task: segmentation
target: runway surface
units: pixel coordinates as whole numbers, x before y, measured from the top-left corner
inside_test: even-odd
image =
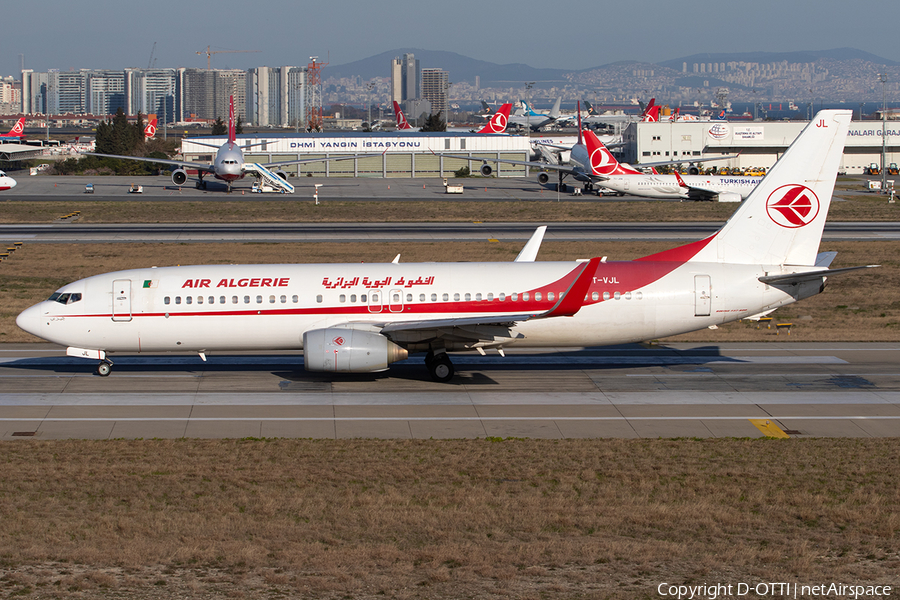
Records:
[[[76,223],[0,225],[0,241],[10,242],[21,241],[32,243],[165,242],[176,243],[209,242],[375,242],[398,241],[421,242],[446,241],[482,241],[491,239],[507,241],[527,241],[539,224],[531,223],[259,223],[225,224],[81,224]],[[715,232],[722,223],[549,223],[545,239],[551,241],[616,241],[639,240],[680,241],[701,239]],[[861,222],[857,223],[827,223],[823,237],[824,241],[879,241],[900,239],[900,222]]]
[[[431,382],[420,357],[395,364],[384,374],[327,375],[304,372],[301,353],[210,356],[205,364],[197,355],[117,356],[111,377],[93,375],[94,362],[64,357],[64,349],[48,344],[0,344],[0,435],[1,439],[212,438],[269,437],[354,438],[465,438],[490,437],[581,438],[606,437],[870,437],[900,436],[900,344],[735,343],[716,345],[681,344],[647,347],[636,345],[597,349],[508,352],[507,356],[452,355],[458,374],[449,385]]]

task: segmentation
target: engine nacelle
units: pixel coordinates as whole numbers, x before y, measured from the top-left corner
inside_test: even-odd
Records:
[[[485,163],[481,166],[480,171],[483,176],[487,177],[491,176],[493,172],[493,168],[489,165]]]
[[[717,201],[720,202],[739,203],[743,200],[740,194],[735,192],[720,192],[717,196]]]
[[[690,164],[687,170],[687,174],[692,175],[699,175],[700,171],[699,169],[696,165]]]
[[[538,174],[538,182],[541,184],[546,184],[549,180],[549,175],[543,172]]]
[[[303,334],[304,359],[305,369],[312,372],[352,372],[363,373],[385,371],[390,363],[408,358],[407,350],[395,344],[386,337],[374,332],[335,327],[308,331]]]
[[[186,182],[187,178],[187,174],[185,170],[180,168],[173,171],[171,176],[174,184],[178,185],[182,185]]]
[[[288,180],[288,176],[286,172],[281,170],[277,170],[279,171],[274,171],[275,174],[283,180],[286,181]]]

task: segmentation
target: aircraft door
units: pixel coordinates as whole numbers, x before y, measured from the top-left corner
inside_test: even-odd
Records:
[[[132,320],[132,305],[131,280],[125,279],[121,279],[113,281],[112,310],[112,320],[119,322],[127,322]]]
[[[382,298],[383,290],[377,289],[369,289],[368,310],[371,313],[380,313],[383,309],[383,300]]]
[[[389,311],[396,313],[402,312],[404,308],[403,301],[403,290],[399,289],[392,289],[389,293]]]
[[[695,316],[710,316],[711,304],[711,284],[709,275],[695,275]]]

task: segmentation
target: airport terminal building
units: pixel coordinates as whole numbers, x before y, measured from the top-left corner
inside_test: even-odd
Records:
[[[305,176],[391,178],[453,177],[455,171],[467,166],[475,174],[481,165],[462,159],[439,156],[443,153],[471,156],[475,158],[499,158],[520,161],[528,160],[531,153],[528,137],[509,135],[441,132],[387,133],[326,132],[322,133],[272,134],[259,133],[239,136],[238,140],[247,162],[265,163],[313,158],[328,158],[344,156],[356,156],[346,160],[295,165],[280,167],[291,177]],[[192,142],[225,143],[225,137],[184,138],[182,149],[185,160],[204,162],[213,160],[216,150]],[[525,166],[490,163],[498,177],[519,177],[527,175]]]
[[[623,135],[625,161],[633,164],[682,159],[686,162],[702,162],[704,156],[741,154],[736,158],[707,164],[707,166],[727,166],[731,168],[771,167],[801,132],[808,122],[804,121],[781,122],[749,121],[683,121],[679,122],[642,122],[629,125]],[[882,148],[882,121],[853,121],[850,127],[840,170],[849,174],[861,174],[870,163],[881,164]],[[900,162],[900,122],[888,120],[885,124],[886,157],[884,163]]]

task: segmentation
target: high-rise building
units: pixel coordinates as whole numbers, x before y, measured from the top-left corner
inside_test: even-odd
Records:
[[[420,75],[419,60],[415,59],[414,54],[404,54],[401,60],[401,93],[403,101],[421,98],[420,91]]]
[[[90,70],[84,72],[86,76],[85,88],[86,106],[86,112],[95,115],[111,115],[116,113],[120,107],[125,112],[126,106],[124,88],[124,71],[98,70]],[[49,112],[53,113],[52,106]]]
[[[276,68],[262,67],[249,70],[247,76],[247,119],[256,125],[294,126],[298,127],[303,125],[305,98],[304,89],[306,68],[285,66]]]
[[[144,115],[156,114],[161,122],[170,122],[174,119],[176,78],[174,69],[125,69],[124,73],[125,81],[126,114],[133,115],[140,113]]]
[[[210,70],[181,68],[176,71],[176,95],[175,112],[177,121],[183,121],[191,118],[206,119],[221,118],[227,122],[229,111],[229,97],[234,96],[235,115],[246,121],[246,87],[247,72],[240,70]]]
[[[403,62],[400,57],[396,57],[391,60],[390,77],[391,84],[390,91],[391,101],[399,103],[403,102],[403,83],[402,68]]]
[[[441,113],[446,123],[448,116],[448,105],[449,73],[441,69],[435,68],[427,68],[421,70],[421,97],[431,103],[431,114],[436,114]]]

